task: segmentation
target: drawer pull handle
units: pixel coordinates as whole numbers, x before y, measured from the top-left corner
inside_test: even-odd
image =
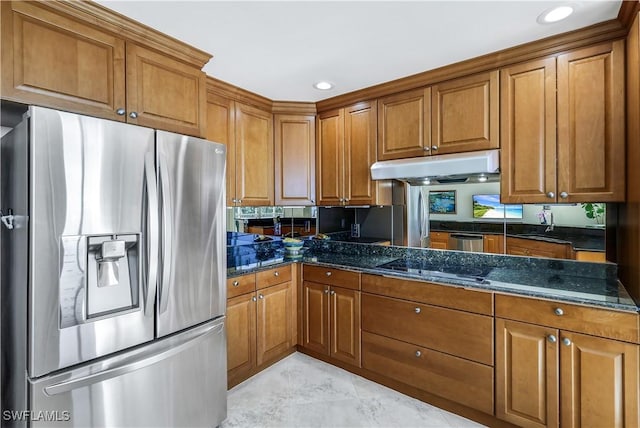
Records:
[[[416,314],[417,314],[421,313],[421,308],[417,307],[414,309],[414,310]]]
[[[419,350],[415,352],[415,356],[418,357],[420,357],[422,354],[420,350]]]
[[[256,302],[257,300],[256,296],[253,296],[252,299],[253,302]]]
[[[552,343],[556,343],[557,341],[557,339],[555,335],[549,335],[548,337],[548,341]]]
[[[327,270],[326,275],[328,277],[332,275],[332,272],[328,271]]]
[[[274,276],[278,277],[279,276],[279,272],[277,271],[275,271],[274,274]]]
[[[556,314],[554,315],[560,316],[564,315],[564,312],[562,308],[555,308],[554,313]]]
[[[261,293],[258,297],[260,299],[264,299],[264,297]]]
[[[570,346],[572,343],[570,339],[568,338],[564,338],[562,341],[563,345],[568,346]]]
[[[236,281],[234,281],[232,285],[235,287],[238,287],[239,285],[239,283],[236,279]]]

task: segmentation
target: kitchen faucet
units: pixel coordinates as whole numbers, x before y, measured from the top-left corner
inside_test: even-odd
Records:
[[[545,232],[550,232],[554,230],[553,213],[554,212],[549,212],[549,219],[548,226],[545,230]]]

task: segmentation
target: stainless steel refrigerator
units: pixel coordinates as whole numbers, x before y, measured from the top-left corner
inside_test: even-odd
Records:
[[[226,418],[225,255],[225,146],[208,141],[137,126],[31,106],[23,121],[2,139],[1,207],[5,216],[2,228],[2,424],[41,426],[132,426],[217,426]]]

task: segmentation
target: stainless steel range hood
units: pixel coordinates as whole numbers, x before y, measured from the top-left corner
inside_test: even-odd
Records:
[[[499,181],[499,149],[491,150],[430,156],[377,162],[371,166],[371,175],[373,180],[383,180],[394,179],[406,182],[413,185],[419,185],[480,182]]]

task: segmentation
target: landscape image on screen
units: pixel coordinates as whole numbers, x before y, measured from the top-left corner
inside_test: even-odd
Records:
[[[519,204],[514,204],[504,205],[500,203],[500,197],[497,195],[473,195],[473,218],[500,219],[504,218],[511,219],[522,219],[523,215],[523,205]]]

